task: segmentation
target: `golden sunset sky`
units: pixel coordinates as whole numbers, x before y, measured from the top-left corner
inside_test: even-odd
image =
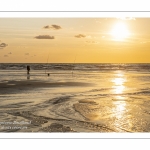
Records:
[[[49,63],[74,63],[74,59],[78,63],[150,63],[150,18],[0,18],[0,63],[47,63],[47,59]]]

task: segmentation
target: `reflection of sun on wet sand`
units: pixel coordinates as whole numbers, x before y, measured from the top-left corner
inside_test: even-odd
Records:
[[[99,110],[99,106],[95,101],[89,100],[80,100],[78,103],[74,104],[74,106],[75,110],[82,114],[87,120],[94,120],[98,118],[100,116],[95,112]]]

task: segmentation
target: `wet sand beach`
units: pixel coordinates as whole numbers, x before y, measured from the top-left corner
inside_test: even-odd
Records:
[[[1,112],[2,115],[1,118],[3,121],[0,122],[1,126],[1,131],[4,132],[18,132],[16,131],[23,132],[79,132],[77,131],[83,132],[84,130],[88,132],[91,131],[113,131],[103,125],[96,124],[88,121],[84,121],[84,116],[80,116],[80,111],[77,110],[80,109],[80,105],[79,107],[75,104],[70,103],[69,105],[73,104],[72,105],[72,108],[65,108],[67,113],[69,114],[71,113],[75,113],[72,115],[78,116],[78,119],[72,119],[61,115],[59,117],[56,111],[53,115],[54,108],[58,109],[58,112],[60,108],[59,108],[61,104],[65,106],[65,101],[69,101],[71,97],[72,96],[66,96],[55,98],[47,101],[41,102],[43,103],[36,102],[36,97],[33,99],[35,102],[28,100],[30,99],[30,95],[28,95],[29,99],[27,97],[26,101],[19,102],[13,101],[9,104],[5,105],[1,105],[0,108],[1,110],[5,108],[6,112]],[[74,88],[80,87],[85,88],[95,85],[91,83],[73,82],[48,82],[33,80],[26,80],[24,81],[4,81],[0,83],[1,97],[2,97],[6,94],[10,94],[15,95],[19,93],[33,92],[37,89],[51,88],[55,87],[56,88],[63,88],[76,87]],[[50,116],[45,115],[45,110],[44,108],[48,109],[49,107],[49,114],[50,112],[53,114]],[[91,101],[91,102],[85,101],[87,102],[82,102],[84,103],[95,104],[96,103]],[[87,129],[83,129],[82,126],[87,126]],[[52,108],[52,113],[50,109],[50,108]]]
[[[82,132],[114,132],[150,132],[150,114],[149,110],[150,102],[150,94],[149,90],[150,78],[149,73],[145,71],[129,71],[114,69],[113,70],[95,71],[75,71],[73,77],[70,71],[62,70],[51,70],[51,73],[49,77],[43,73],[43,70],[32,70],[29,78],[24,70],[6,70],[1,71],[0,92],[0,132]]]

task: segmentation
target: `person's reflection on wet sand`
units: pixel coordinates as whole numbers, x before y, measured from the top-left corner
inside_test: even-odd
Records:
[[[30,79],[30,75],[28,73],[27,75],[27,79]]]

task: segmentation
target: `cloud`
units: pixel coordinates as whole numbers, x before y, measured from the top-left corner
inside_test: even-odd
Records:
[[[40,39],[54,39],[55,37],[54,36],[44,35],[39,35],[33,38]]]
[[[47,25],[48,26],[44,26],[43,28],[48,29],[51,27]]]
[[[4,48],[9,45],[5,43],[0,43],[0,49]]]
[[[57,25],[50,25],[52,26],[47,25],[47,26],[42,27],[45,29],[50,29],[57,30],[62,29],[61,26]]]
[[[25,53],[25,55],[29,55],[29,53]]]
[[[8,57],[8,55],[4,55],[4,57]]]
[[[85,38],[86,36],[82,34],[79,34],[74,36],[77,38]]]

